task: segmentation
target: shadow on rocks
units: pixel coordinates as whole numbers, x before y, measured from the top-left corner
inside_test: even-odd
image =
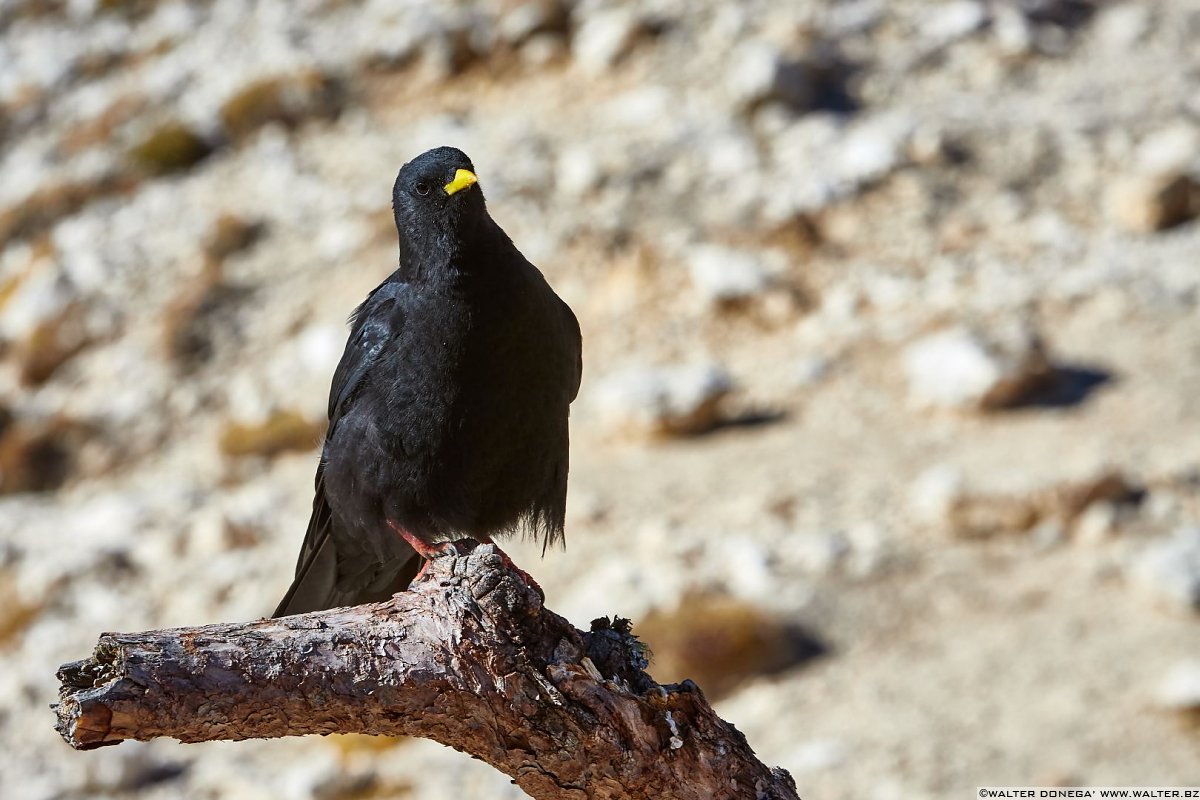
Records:
[[[721,432],[733,430],[744,430],[761,428],[785,421],[788,417],[787,412],[775,409],[749,409],[740,413],[716,420],[711,426],[697,433],[696,438],[709,436]]]
[[[1012,409],[1041,408],[1071,408],[1081,405],[1100,387],[1113,383],[1116,379],[1113,373],[1093,365],[1057,365],[1043,385],[1013,405]]]

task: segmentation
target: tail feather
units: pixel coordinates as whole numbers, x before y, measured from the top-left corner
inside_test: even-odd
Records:
[[[339,581],[336,548],[332,539],[328,536],[297,576],[272,616],[276,618],[332,608],[384,601],[407,588],[418,571],[422,560],[414,553],[406,560],[378,566],[372,573],[358,580],[343,578]]]
[[[333,535],[334,523],[324,492],[323,467],[317,471],[313,509],[303,545],[297,563],[295,579],[273,614],[275,618],[331,608],[383,601],[407,587],[418,571],[421,561],[417,554],[397,539],[397,557],[385,563],[379,563],[378,557],[357,549],[347,541],[343,541],[340,553],[337,538]]]
[[[272,615],[276,618],[332,607],[328,604],[334,594],[337,581],[337,566],[336,551],[331,539],[326,535],[318,547],[303,564],[298,565],[296,577]]]

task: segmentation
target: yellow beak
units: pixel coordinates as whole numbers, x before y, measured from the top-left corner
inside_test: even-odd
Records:
[[[454,179],[443,187],[447,195],[453,195],[459,191],[469,187],[478,181],[477,176],[471,171],[464,169],[458,169],[455,174]]]

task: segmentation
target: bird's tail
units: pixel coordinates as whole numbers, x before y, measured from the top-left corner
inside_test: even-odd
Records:
[[[331,539],[327,535],[320,544],[297,569],[296,575],[290,587],[272,615],[275,618],[333,607],[329,603],[336,593],[337,563],[335,547]]]
[[[422,560],[414,552],[411,558],[401,562],[394,562],[380,567],[373,580],[357,581],[338,581],[336,549],[331,538],[327,538],[302,567],[272,616],[276,618],[332,608],[384,601],[407,588],[419,570]]]
[[[343,536],[341,553],[337,541],[333,535],[334,521],[324,490],[323,468],[319,466],[316,475],[313,509],[297,564],[295,579],[273,614],[275,618],[331,608],[383,601],[408,587],[418,570],[422,561],[412,549],[397,537],[393,543],[392,558],[381,564],[376,556],[356,549]]]

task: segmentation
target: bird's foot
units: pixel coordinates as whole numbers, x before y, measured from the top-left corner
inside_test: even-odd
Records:
[[[534,589],[544,602],[545,599],[545,593],[536,580],[528,573],[516,565],[504,550],[500,548],[491,537],[484,537],[480,539],[481,543],[492,545],[506,567],[513,572],[517,574],[528,587]]]
[[[424,561],[416,576],[413,578],[413,582],[421,580],[432,562],[432,559],[445,555],[458,556],[459,552],[453,542],[428,543],[401,526],[389,520],[387,524],[394,531],[402,537]]]
[[[445,555],[458,556],[459,552],[453,542],[448,541],[436,543],[426,542],[396,523],[389,520],[388,525],[408,543],[425,561],[414,578],[414,582],[421,580],[433,559]],[[479,537],[480,543],[492,545],[506,567],[518,575],[527,586],[535,590],[544,601],[545,593],[538,583],[529,573],[517,566],[503,549],[489,536]]]

